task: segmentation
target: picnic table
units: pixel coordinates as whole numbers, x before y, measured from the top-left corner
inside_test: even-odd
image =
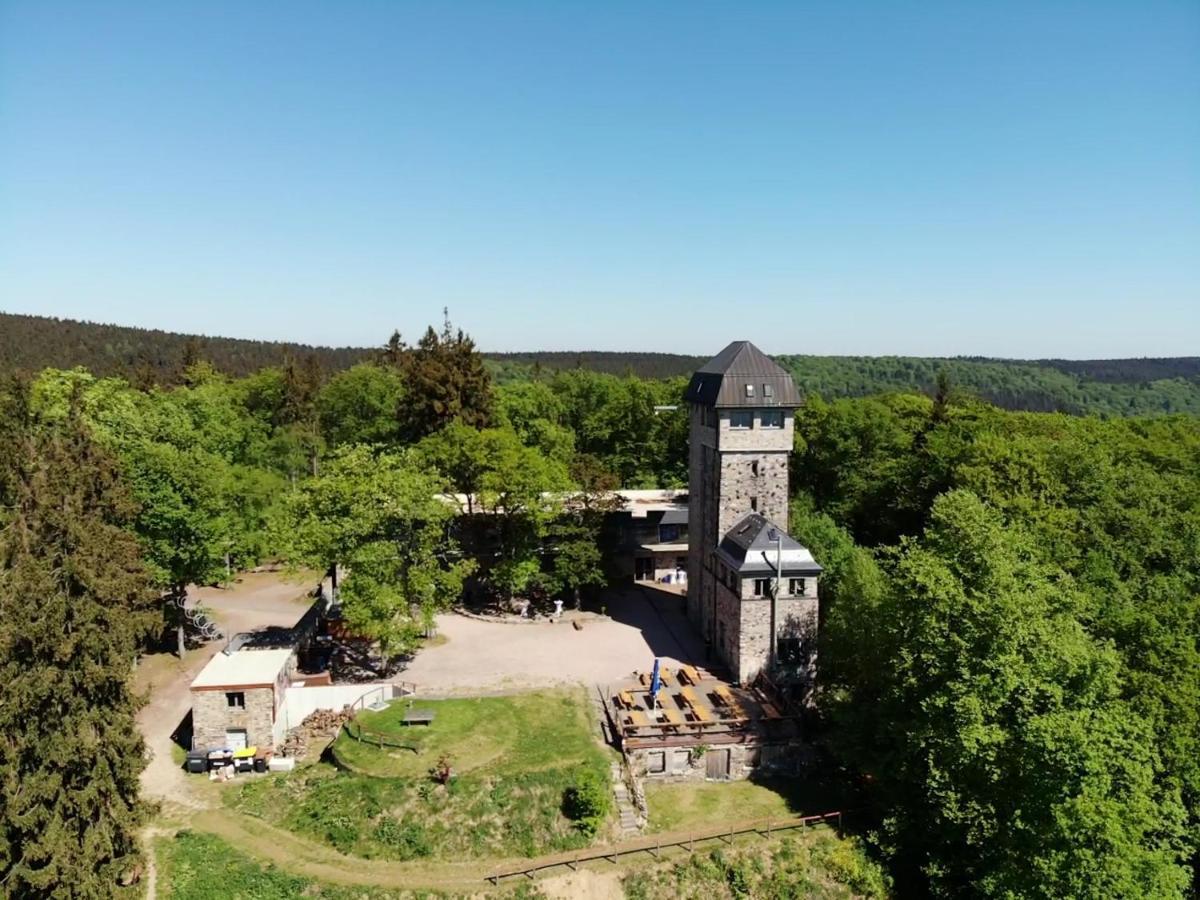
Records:
[[[646,713],[640,710],[633,710],[626,717],[626,722],[634,727],[647,727],[653,724],[649,719]]]
[[[665,708],[660,711],[668,724],[678,727],[685,726],[686,722],[681,712],[675,709]]]
[[[765,717],[768,719],[777,719],[784,718],[782,714],[774,704],[769,701],[765,701],[761,704]]]
[[[401,724],[406,726],[419,724],[429,726],[434,719],[435,714],[434,710],[427,708],[409,708],[405,712],[401,720]]]

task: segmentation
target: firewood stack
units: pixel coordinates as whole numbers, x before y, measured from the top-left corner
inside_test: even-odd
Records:
[[[319,744],[323,746],[337,736],[344,724],[353,718],[354,710],[348,705],[339,711],[323,709],[314,711],[305,718],[300,725],[288,732],[279,751],[281,756],[301,758],[306,755],[311,744]]]

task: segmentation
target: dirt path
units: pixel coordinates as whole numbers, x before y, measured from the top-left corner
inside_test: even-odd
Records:
[[[576,855],[568,851],[534,858],[519,857],[448,862],[401,862],[351,857],[263,821],[227,808],[202,811],[189,819],[189,827],[216,835],[254,858],[270,862],[285,870],[328,883],[411,889],[486,890],[488,877],[497,872],[513,872],[539,865],[562,867],[548,870],[536,880],[540,890],[548,885],[550,897],[593,897],[599,900],[621,896],[620,877],[632,868],[639,868],[690,852],[686,846],[656,848],[657,842],[666,845],[689,839],[691,832],[668,832],[609,845],[607,849],[628,853],[636,849],[649,851],[618,858],[617,862],[598,860],[580,863],[575,871],[563,871]],[[803,830],[776,831],[774,836],[765,838],[754,833],[737,835],[732,842],[742,844],[774,840],[786,834],[805,834]],[[737,828],[761,825],[761,820],[744,823],[729,823]],[[605,848],[597,845],[581,852],[594,852]],[[723,838],[707,838],[715,843]],[[705,844],[697,840],[697,850]]]

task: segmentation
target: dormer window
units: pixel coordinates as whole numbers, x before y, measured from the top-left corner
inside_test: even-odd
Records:
[[[745,396],[750,399],[753,399],[755,395],[755,389],[753,384],[745,384]]]
[[[766,399],[770,399],[774,397],[773,385],[769,384],[763,384],[763,397]]]

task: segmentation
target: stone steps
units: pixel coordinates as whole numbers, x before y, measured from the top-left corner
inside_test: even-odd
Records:
[[[623,780],[619,764],[614,763],[611,767],[611,773],[614,798],[616,803],[622,836],[630,836],[639,832],[639,825],[636,807]]]

